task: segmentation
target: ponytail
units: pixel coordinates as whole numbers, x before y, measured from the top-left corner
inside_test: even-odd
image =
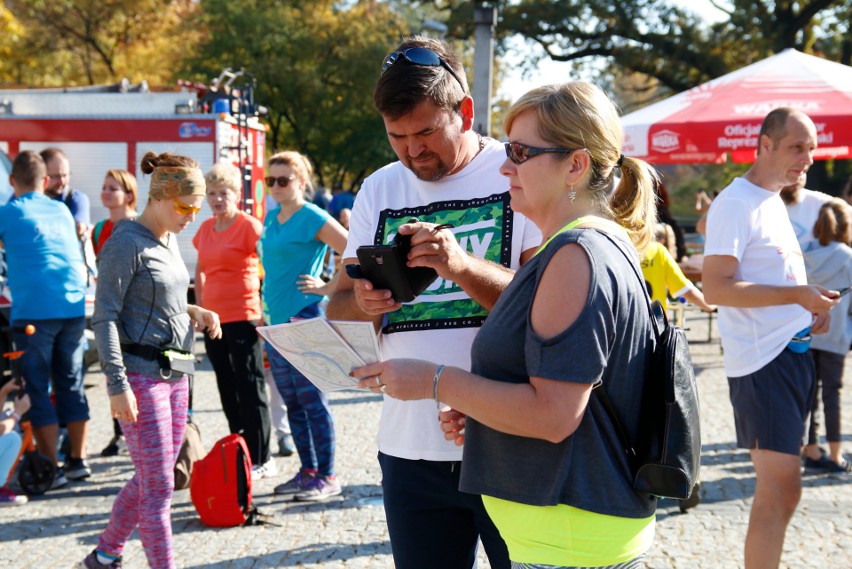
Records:
[[[653,239],[653,232],[657,217],[656,196],[654,188],[659,181],[659,177],[656,171],[645,162],[639,159],[627,157],[621,157],[621,178],[609,200],[608,206],[614,221],[626,229],[634,245],[641,254]]]

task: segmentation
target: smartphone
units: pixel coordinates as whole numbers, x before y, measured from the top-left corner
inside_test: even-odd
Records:
[[[407,268],[406,264],[407,258],[402,256],[398,248],[393,245],[360,246],[356,251],[360,266],[360,271],[364,278],[370,281],[375,289],[387,289],[392,291],[394,299],[398,302],[405,302],[411,300],[405,275]]]
[[[847,294],[851,291],[852,291],[852,286],[848,286],[841,289],[839,289],[839,297],[841,297]]]
[[[360,273],[378,289],[389,289],[392,293],[393,299],[397,302],[410,302],[424,291],[433,282],[437,279],[437,272],[433,269],[426,267],[411,268],[407,266],[409,252],[411,248],[411,236],[396,234],[393,244],[385,245],[361,246],[356,251],[360,264]],[[354,269],[347,267],[347,274],[353,275]]]

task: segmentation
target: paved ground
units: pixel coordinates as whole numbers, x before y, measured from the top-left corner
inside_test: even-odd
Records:
[[[381,500],[374,434],[381,402],[376,396],[353,393],[333,395],[333,411],[337,422],[339,475],[345,487],[342,497],[321,505],[300,505],[281,501],[272,494],[272,487],[297,471],[296,458],[279,458],[280,477],[256,484],[255,499],[261,510],[274,516],[277,525],[217,530],[204,527],[197,518],[187,491],[176,493],[172,512],[178,568],[242,568],[305,567],[386,568],[392,565]],[[675,504],[662,502],[658,511],[657,538],[648,558],[649,568],[724,568],[741,566],[742,548],[754,484],[753,473],[747,454],[735,448],[733,424],[717,336],[708,344],[705,315],[689,315],[687,323],[702,399],[703,456],[701,505],[682,516]],[[34,499],[25,507],[0,509],[0,567],[72,567],[93,548],[99,532],[104,528],[115,493],[132,472],[128,457],[92,458],[93,478]],[[806,476],[802,503],[788,531],[782,566],[791,568],[852,567],[852,479]],[[200,424],[203,440],[208,447],[227,432],[211,371],[199,374],[195,393],[196,421]],[[92,413],[90,450],[99,451],[112,436],[105,391],[97,368],[86,377]],[[125,550],[125,568],[134,569],[146,566],[140,542],[135,537]],[[852,426],[852,396],[845,396],[843,423]],[[852,378],[852,357],[847,359],[846,378]],[[848,450],[852,450],[852,435],[844,436]],[[480,569],[489,565],[482,559]]]

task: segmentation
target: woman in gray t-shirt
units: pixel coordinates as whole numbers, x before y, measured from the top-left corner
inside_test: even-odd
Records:
[[[653,333],[635,248],[641,249],[650,241],[655,212],[652,169],[645,162],[620,155],[623,137],[616,108],[601,90],[585,81],[536,88],[519,99],[508,112],[504,125],[510,139],[501,171],[509,180],[512,207],[539,226],[545,241],[534,257],[519,269],[486,320],[472,347],[472,372],[414,360],[391,360],[353,370],[363,386],[405,400],[430,398],[451,406],[440,414],[446,438],[465,444],[460,490],[483,495],[483,503],[506,542],[514,567],[639,567],[653,540],[655,500],[634,490],[630,470],[614,429],[592,390],[605,388],[631,436],[637,431],[642,388],[653,345]],[[621,179],[613,192],[615,171]]]

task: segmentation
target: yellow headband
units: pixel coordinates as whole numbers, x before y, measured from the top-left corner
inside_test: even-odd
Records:
[[[153,171],[150,184],[149,197],[156,199],[174,198],[182,196],[206,196],[206,184],[202,173],[199,168],[168,166],[157,166]]]

